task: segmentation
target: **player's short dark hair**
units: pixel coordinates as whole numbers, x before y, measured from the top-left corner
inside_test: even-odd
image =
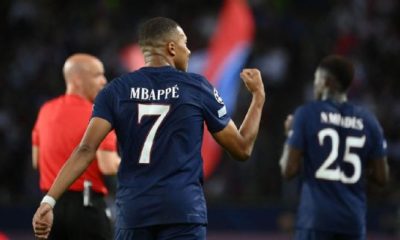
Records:
[[[346,91],[350,86],[352,82],[354,75],[354,67],[352,63],[350,61],[343,57],[338,55],[330,55],[326,57],[320,62],[320,63],[318,67],[327,71],[331,74],[332,74],[340,85],[341,89],[339,90],[343,91]]]
[[[169,34],[176,30],[176,29],[179,25],[173,20],[168,18],[162,17],[156,17],[146,21],[146,22],[140,25],[139,30],[139,45],[143,47],[144,46],[154,46],[156,43],[164,38]]]

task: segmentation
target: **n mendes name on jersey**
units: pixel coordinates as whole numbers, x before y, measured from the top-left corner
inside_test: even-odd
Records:
[[[131,90],[130,95],[130,99],[146,100],[151,101],[155,101],[166,100],[172,98],[179,98],[179,89],[178,85],[174,85],[176,86],[166,88],[164,89],[150,89],[142,87],[132,87]]]
[[[364,128],[363,119],[357,117],[351,116],[343,116],[339,113],[331,112],[322,112],[321,111],[320,116],[321,123],[325,123],[330,124],[344,128],[351,128],[357,130],[363,130]]]
[[[357,234],[365,231],[366,199],[365,190],[366,174],[364,170],[370,161],[386,154],[385,140],[379,123],[372,114],[365,110],[348,102],[340,103],[327,99],[320,101],[313,101],[303,105],[296,110],[291,134],[289,135],[287,143],[294,148],[304,151],[302,175],[301,196],[296,227],[303,229],[313,229],[351,234]]]

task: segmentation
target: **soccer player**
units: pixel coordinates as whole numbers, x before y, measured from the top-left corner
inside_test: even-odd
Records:
[[[370,178],[380,184],[385,184],[388,180],[388,167],[386,157],[386,145],[381,127],[375,117],[367,111],[347,101],[346,92],[353,78],[353,64],[346,59],[335,54],[324,58],[316,69],[314,83],[314,92],[316,100],[301,106],[296,110],[294,116],[289,115],[285,123],[287,139],[280,162],[283,176],[289,179],[301,172],[302,182],[300,205],[298,209],[295,239],[300,240],[314,240],[343,239],[360,240],[366,238],[366,209],[365,182],[366,178]]]
[[[62,169],[53,185],[43,200],[33,218],[33,228],[37,237],[46,237],[50,231],[53,205],[65,190],[84,170],[90,163],[99,143],[110,130],[115,129],[122,153],[122,161],[118,172],[116,239],[205,239],[207,219],[206,205],[202,187],[203,179],[201,150],[204,122],[218,143],[222,146],[236,159],[245,160],[250,157],[258,131],[265,94],[260,72],[255,69],[244,69],[240,75],[252,96],[251,104],[239,130],[229,116],[223,101],[214,87],[201,75],[186,72],[190,53],[187,47],[187,38],[181,27],[174,20],[158,17],[149,20],[142,25],[139,34],[139,43],[144,54],[146,66],[138,70],[115,79],[102,90],[96,98],[92,118],[81,142]]]
[[[93,102],[95,97],[106,82],[103,65],[96,57],[86,54],[74,54],[66,60],[63,70],[66,87],[66,94],[46,102],[41,108],[36,123],[32,132],[32,152],[33,168],[38,168],[40,176],[40,188],[44,193],[48,192],[59,171],[81,139],[84,133],[92,112]],[[108,192],[103,180],[103,174],[116,174],[120,160],[116,150],[116,138],[115,133],[111,132],[100,145],[95,155],[91,156],[92,162],[87,169],[68,189],[59,200],[54,210],[55,214],[53,230],[50,235],[50,239],[69,239],[73,240],[82,239],[112,239],[111,223],[106,214],[106,204],[103,198]]]

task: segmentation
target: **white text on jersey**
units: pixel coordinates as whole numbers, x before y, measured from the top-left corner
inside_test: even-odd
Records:
[[[358,130],[362,130],[364,127],[362,119],[352,116],[342,116],[342,115],[338,113],[326,112],[321,112],[321,122],[331,124],[345,128],[350,128]]]
[[[148,100],[151,101],[165,100],[171,98],[179,98],[179,88],[176,84],[175,86],[163,89],[151,89],[138,87],[136,88],[131,88],[130,99]]]

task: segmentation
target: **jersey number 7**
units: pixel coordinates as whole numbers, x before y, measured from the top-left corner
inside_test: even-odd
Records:
[[[143,116],[158,116],[157,120],[156,120],[148,133],[144,143],[142,149],[139,160],[140,165],[141,164],[149,164],[150,162],[150,155],[154,140],[156,134],[158,129],[162,122],[164,120],[170,109],[170,105],[152,104],[138,104],[138,123],[140,124]]]
[[[337,160],[339,149],[339,135],[335,129],[331,128],[326,128],[318,132],[318,137],[320,145],[322,146],[326,137],[328,137],[331,139],[332,147],[330,153],[316,172],[315,175],[316,178],[321,179],[335,181],[340,181],[346,184],[352,184],[357,182],[361,176],[361,161],[359,156],[351,151],[351,148],[363,148],[366,139],[364,134],[362,137],[347,136],[345,140],[345,150],[343,158],[343,161],[352,165],[354,169],[354,173],[350,176],[346,176],[344,172],[341,171],[340,166],[338,166],[334,169],[328,168]]]

